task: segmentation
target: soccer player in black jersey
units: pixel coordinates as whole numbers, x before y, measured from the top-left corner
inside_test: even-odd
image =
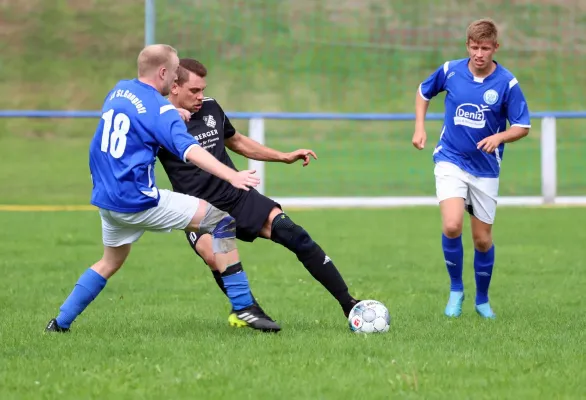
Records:
[[[324,286],[339,303],[346,317],[358,301],[351,296],[347,286],[331,259],[303,228],[290,219],[279,204],[252,188],[248,191],[233,188],[229,183],[218,179],[194,165],[184,163],[168,151],[162,148],[158,153],[158,157],[166,172],[175,191],[195,196],[209,202],[219,209],[227,212],[236,219],[236,237],[241,240],[251,242],[260,237],[268,239],[285,247],[294,253],[311,275]],[[201,144],[205,148],[223,163],[235,169],[225,147],[247,158],[263,161],[282,162],[289,164],[301,160],[306,167],[312,158],[318,159],[312,150],[300,149],[287,154],[264,146],[237,132],[219,104],[212,98],[205,97],[207,68],[195,59],[181,59],[176,82],[171,91],[169,99],[175,107],[185,109],[192,113],[190,119],[186,123],[189,131]],[[219,287],[225,292],[220,274],[216,271],[211,236],[204,234],[187,233],[186,237],[190,245],[211,269]],[[246,322],[235,313],[231,313],[229,319],[231,326],[246,326]]]

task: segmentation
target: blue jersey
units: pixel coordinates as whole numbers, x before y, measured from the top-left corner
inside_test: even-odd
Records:
[[[474,77],[468,67],[468,59],[462,59],[447,62],[420,84],[419,93],[425,100],[429,100],[441,92],[446,91],[444,123],[439,141],[434,151],[434,162],[445,161],[452,163],[473,175],[479,177],[499,177],[500,166],[504,153],[504,142],[494,152],[489,154],[477,149],[477,143],[489,136],[506,130],[507,119],[511,126],[516,126],[530,128],[530,116],[525,98],[516,78],[506,69],[497,63],[495,71],[485,78]]]
[[[174,106],[153,87],[135,79],[120,81],[110,92],[104,101],[101,118],[90,146],[90,167],[93,184],[91,203],[98,207],[119,212],[140,212],[158,205],[160,195],[155,183],[154,168],[156,155],[161,145],[181,159],[185,161],[185,156],[192,146],[199,145],[198,141],[188,134],[185,125]]]

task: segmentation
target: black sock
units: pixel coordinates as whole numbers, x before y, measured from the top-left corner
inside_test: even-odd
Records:
[[[343,278],[332,261],[325,253],[318,244],[314,242],[306,231],[301,227],[292,222],[286,214],[282,213],[273,219],[271,240],[282,245],[291,251],[295,253],[298,259],[315,279],[323,285],[340,304],[346,313],[355,305],[355,300],[349,293],[348,288]]]
[[[222,274],[218,271],[214,270],[211,270],[211,271],[216,282],[221,291],[228,297],[227,291],[225,287],[224,282],[222,278]],[[251,291],[251,293],[250,294],[252,298],[254,304],[258,304]]]
[[[227,295],[227,292],[222,279],[222,275],[219,271],[215,270],[211,270],[211,271],[216,282],[218,286],[225,295]]]

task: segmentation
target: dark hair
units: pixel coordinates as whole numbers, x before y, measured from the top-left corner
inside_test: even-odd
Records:
[[[207,70],[205,66],[197,60],[193,59],[186,58],[182,58],[180,61],[180,65],[177,72],[177,78],[176,83],[180,86],[184,84],[189,78],[189,72],[193,73],[200,77],[204,78],[207,74]]]

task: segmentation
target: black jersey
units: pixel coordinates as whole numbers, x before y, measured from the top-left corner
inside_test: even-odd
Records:
[[[214,204],[217,208],[229,212],[241,193],[229,183],[209,173],[190,163],[185,163],[166,149],[160,148],[158,157],[168,176],[174,191],[194,196]],[[201,146],[212,154],[218,160],[231,168],[236,169],[227,152],[224,141],[235,134],[235,129],[219,104],[213,98],[205,98],[201,109],[192,115],[190,120],[186,123],[188,132],[200,142]]]

